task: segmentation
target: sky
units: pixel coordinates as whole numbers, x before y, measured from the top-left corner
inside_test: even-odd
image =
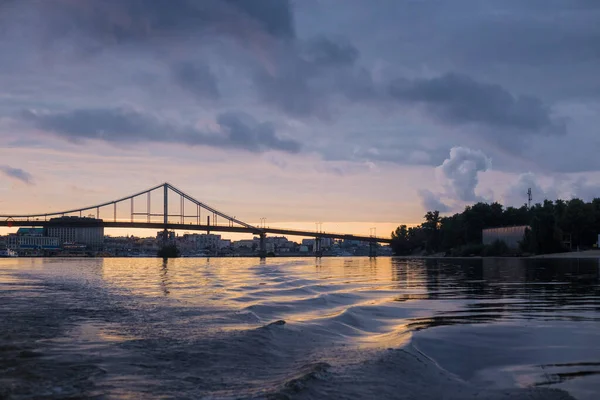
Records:
[[[527,189],[532,187],[534,203],[547,198],[600,198],[600,2],[596,0],[295,0],[0,0],[0,214],[59,211],[114,199],[168,182],[203,202],[255,225],[265,216],[269,225],[313,227],[322,220],[322,229],[367,234],[372,226],[382,235],[401,223],[418,224],[428,209],[452,214],[477,201],[495,201],[518,207],[527,201]]]

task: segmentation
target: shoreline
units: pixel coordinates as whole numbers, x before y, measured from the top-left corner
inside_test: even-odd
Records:
[[[416,256],[392,256],[396,258],[409,259],[425,259],[458,260],[481,259],[600,259],[600,250],[586,250],[584,251],[580,251],[560,253],[555,253],[526,256],[491,256],[487,257],[481,256],[434,256],[436,255],[426,256],[422,255]]]
[[[311,255],[279,255],[264,257],[269,259],[278,258],[346,258],[350,257],[365,258],[391,258],[411,260],[427,259],[450,260],[465,260],[488,259],[600,259],[600,250],[586,250],[584,251],[546,254],[527,256],[491,256],[487,257],[481,256],[448,256],[432,255],[428,256],[424,255],[405,255],[401,256],[387,255],[380,255],[373,257],[366,255],[351,255],[347,256],[329,255],[323,255],[319,256]],[[25,256],[0,258],[0,259],[31,258],[128,258],[159,258],[161,257],[149,256],[106,256],[63,255],[59,256]],[[229,258],[233,259],[240,258],[256,258],[261,259],[261,257],[255,255],[241,256],[181,256],[175,258]]]

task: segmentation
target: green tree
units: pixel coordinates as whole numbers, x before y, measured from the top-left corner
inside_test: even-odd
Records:
[[[596,243],[600,229],[600,197],[590,202],[585,202],[580,199],[548,201],[533,205],[530,209],[526,204],[518,208],[512,207],[505,208],[499,203],[488,204],[481,202],[465,207],[464,211],[451,216],[441,217],[438,211],[428,211],[424,216],[424,221],[420,226],[408,228],[404,225],[399,227],[392,234],[392,245],[396,254],[412,254],[417,251],[437,252],[443,251],[447,254],[476,254],[485,250],[482,245],[482,230],[493,227],[529,225],[520,247],[524,252],[541,254],[565,251],[564,238],[571,237],[574,246],[589,248]],[[498,245],[486,252],[498,253],[502,249]]]
[[[424,231],[425,235],[425,243],[426,251],[430,253],[433,252],[438,251],[441,243],[440,229],[441,227],[441,218],[438,210],[434,211],[429,211],[424,215],[425,222],[421,225]]]

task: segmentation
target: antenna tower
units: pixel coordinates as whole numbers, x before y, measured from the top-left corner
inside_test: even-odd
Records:
[[[532,196],[532,190],[530,187],[527,192],[528,196],[528,208],[531,208]]]

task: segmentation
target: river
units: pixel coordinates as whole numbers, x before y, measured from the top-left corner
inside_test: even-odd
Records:
[[[250,258],[175,259],[164,262],[158,259],[0,259],[0,398],[14,399],[111,398],[218,398],[316,399],[320,398],[437,399],[597,399],[600,392],[600,268],[598,260],[502,259],[466,260],[410,260],[383,258],[268,259],[264,261]]]

